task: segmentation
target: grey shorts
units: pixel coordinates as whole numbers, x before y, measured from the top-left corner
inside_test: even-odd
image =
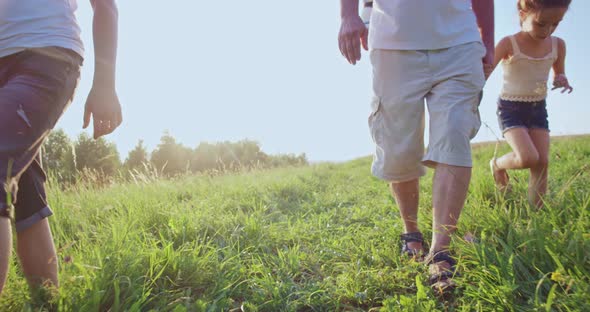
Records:
[[[371,59],[373,70],[373,87],[374,93],[369,120],[369,126],[376,149],[371,172],[377,177],[391,182],[402,182],[417,178],[425,174],[425,165],[433,167],[438,163],[467,167],[472,166],[470,141],[477,133],[481,124],[478,108],[480,94],[485,83],[482,62],[486,50],[480,42],[474,42],[445,49],[422,51],[390,50],[371,50]],[[426,153],[424,148],[425,102],[428,109],[430,121],[429,146]]]
[[[28,50],[0,58],[0,184],[0,217],[15,217],[17,231],[21,231],[53,213],[47,203],[45,188],[46,177],[41,165],[40,149],[45,139],[71,101],[79,78],[82,58],[72,51],[54,47]]]

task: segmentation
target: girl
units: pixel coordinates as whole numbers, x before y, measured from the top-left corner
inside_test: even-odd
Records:
[[[495,157],[489,162],[496,185],[502,190],[506,190],[510,181],[506,169],[530,169],[530,177],[528,194],[530,202],[540,208],[543,202],[542,197],[547,191],[548,160],[550,140],[546,107],[547,83],[550,70],[553,68],[554,74],[553,89],[562,89],[561,93],[574,91],[565,75],[565,64],[566,46],[563,40],[552,35],[568,10],[571,0],[518,0],[517,5],[520,19],[521,31],[511,36],[503,38],[496,47],[494,64],[491,71],[501,60],[503,64],[504,82],[498,105],[497,111],[500,127],[507,142],[513,148],[511,152],[499,158]]]

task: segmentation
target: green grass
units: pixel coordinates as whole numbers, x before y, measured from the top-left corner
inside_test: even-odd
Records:
[[[474,147],[475,166],[469,196],[453,244],[462,274],[456,281],[461,285],[449,299],[441,300],[427,287],[426,266],[400,258],[398,235],[403,231],[399,214],[385,183],[370,176],[370,157],[341,164],[324,164],[302,168],[282,169],[214,177],[207,176],[114,185],[103,189],[84,187],[65,192],[50,191],[50,203],[56,214],[51,222],[59,252],[61,288],[57,300],[60,311],[362,311],[370,310],[397,311],[590,311],[590,183],[590,137],[556,139],[551,151],[550,190],[545,210],[537,211],[529,206],[526,199],[527,172],[513,173],[514,193],[504,199],[495,192],[487,164],[495,146]],[[0,302],[0,311],[22,311],[39,309],[32,301],[15,259],[11,267],[8,283]],[[428,237],[431,233],[431,173],[421,183],[420,226]],[[469,243],[461,238],[468,232],[477,236],[477,243]]]

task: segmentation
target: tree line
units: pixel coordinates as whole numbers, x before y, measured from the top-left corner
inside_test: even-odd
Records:
[[[125,160],[121,161],[116,145],[101,138],[94,140],[85,133],[81,134],[73,141],[61,128],[51,133],[45,143],[41,153],[43,166],[59,184],[69,184],[74,183],[89,172],[102,179],[107,179],[117,176],[127,176],[148,171],[154,172],[159,176],[171,177],[185,174],[209,172],[224,172],[258,168],[270,168],[288,166],[300,166],[309,164],[305,153],[298,155],[292,154],[270,155],[263,152],[258,142],[249,140],[244,140],[236,142],[201,143],[195,148],[187,147],[177,142],[175,138],[166,131],[162,136],[158,145],[153,151],[149,152],[141,139],[129,153]]]

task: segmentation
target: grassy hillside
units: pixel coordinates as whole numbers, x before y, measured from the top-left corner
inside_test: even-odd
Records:
[[[341,164],[324,164],[304,168],[284,169],[216,177],[194,177],[173,181],[160,180],[117,185],[105,189],[81,188],[66,192],[51,191],[50,202],[56,214],[51,221],[61,260],[61,287],[58,302],[60,311],[346,311],[366,310],[447,311],[581,311],[590,309],[590,136],[555,140],[551,153],[550,190],[546,209],[535,211],[526,202],[526,172],[515,175],[514,193],[504,198],[495,193],[487,162],[495,150],[493,145],[474,147],[475,168],[467,204],[453,242],[462,275],[456,280],[461,286],[448,301],[439,301],[426,284],[425,266],[400,258],[398,237],[402,230],[399,214],[385,184],[369,175],[370,157]],[[27,288],[14,260],[7,287],[0,301],[0,311],[17,311],[32,309]],[[431,171],[422,183],[420,225],[427,236],[431,235]],[[467,232],[476,236],[476,244],[462,239]]]

